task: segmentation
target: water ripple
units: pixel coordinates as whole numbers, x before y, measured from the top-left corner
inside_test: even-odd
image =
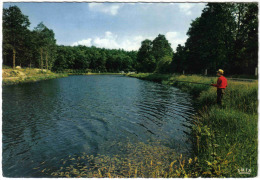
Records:
[[[67,78],[49,80],[31,84],[3,87],[3,171],[5,176],[12,177],[31,177],[36,171],[32,169],[42,162],[49,166],[54,166],[57,164],[56,160],[61,159],[70,155],[85,152],[92,154],[112,154],[121,151],[115,147],[111,148],[110,142],[144,141],[145,142],[152,140],[164,140],[172,143],[172,147],[181,152],[185,152],[191,146],[186,142],[190,129],[190,118],[194,113],[190,96],[173,87],[121,76],[71,76]]]

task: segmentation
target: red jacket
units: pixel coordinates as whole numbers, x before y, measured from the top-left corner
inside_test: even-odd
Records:
[[[227,86],[227,80],[224,76],[220,76],[217,81],[217,84],[211,84],[214,86],[218,88],[225,89]]]

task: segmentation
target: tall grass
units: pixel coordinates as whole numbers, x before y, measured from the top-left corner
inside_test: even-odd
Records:
[[[198,156],[199,166],[200,167],[198,173],[203,177],[253,177],[257,175],[257,145],[258,132],[257,125],[258,116],[257,112],[258,102],[258,82],[244,82],[228,81],[228,86],[224,95],[223,106],[219,107],[216,103],[216,87],[190,83],[178,82],[179,81],[197,82],[209,84],[213,81],[215,82],[217,78],[197,76],[198,75],[186,76],[183,75],[179,76],[172,75],[170,78],[166,75],[144,74],[130,75],[142,79],[153,80],[153,76],[157,76],[156,81],[175,86],[193,95],[195,104],[198,106],[198,113],[194,118],[194,123],[193,130],[195,150],[196,156]],[[251,173],[244,175],[238,173],[238,169],[242,169],[250,169]],[[163,77],[160,82],[158,77]]]

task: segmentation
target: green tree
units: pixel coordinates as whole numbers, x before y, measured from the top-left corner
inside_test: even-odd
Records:
[[[186,34],[189,36],[185,45],[187,49],[188,55],[187,53],[188,70],[193,73],[200,73],[206,69],[214,73],[216,69],[221,68],[226,69],[228,65],[232,52],[232,43],[234,27],[234,18],[231,10],[233,5],[224,3],[208,3],[202,13],[201,17],[192,22],[191,26]]]
[[[201,16],[192,22],[190,27],[187,33],[188,37],[185,47],[185,53],[180,57],[174,58],[175,64],[179,61],[185,62],[185,64],[182,63],[182,68],[187,70],[192,73],[200,73],[208,68],[208,72],[215,73],[216,69],[222,68],[231,74],[253,74],[254,70],[257,65],[258,49],[258,5],[255,3],[208,3],[203,11]],[[180,55],[177,51],[177,56]]]
[[[171,71],[172,56],[165,56],[160,59],[160,60],[157,64],[155,72],[158,73],[163,73],[163,74],[171,72],[172,70]]]
[[[236,24],[236,28],[234,32],[234,46],[233,57],[231,63],[230,71],[234,73],[239,73],[252,74],[254,73],[254,69],[257,65],[258,51],[258,40],[257,42],[258,36],[258,5],[255,3],[235,3],[234,6],[233,12],[235,19]]]
[[[38,47],[40,52],[40,65],[41,69],[43,69],[44,63],[44,54],[45,56],[45,68],[48,69],[49,69],[49,64],[51,64],[55,61],[54,60],[49,58],[53,56],[53,50],[54,52],[56,47],[56,42],[55,35],[53,31],[54,30],[49,29],[41,22],[35,27],[34,31],[36,35]],[[51,54],[52,56],[50,56]]]
[[[172,62],[170,66],[171,66],[171,71],[175,72],[180,73],[184,70],[185,71],[187,70],[187,66],[188,62],[186,62],[187,58],[186,55],[187,57],[187,52],[185,47],[180,45],[179,43],[176,49],[176,53],[174,53]]]
[[[249,4],[248,4],[246,13],[245,14],[245,18],[243,22],[246,26],[245,30],[247,35],[247,38],[245,42],[246,52],[245,50],[246,57],[246,61],[247,61],[245,65],[246,69],[246,72],[243,72],[249,74],[254,74],[254,69],[257,67],[258,63],[258,4],[256,3],[251,3]]]
[[[53,70],[56,71],[62,71],[68,68],[68,61],[66,55],[67,51],[68,52],[66,47],[64,46],[58,46],[57,49],[57,55],[56,59],[54,63]]]
[[[137,70],[141,72],[153,72],[155,70],[156,66],[156,61],[154,55],[153,57],[152,48],[152,41],[147,39],[143,41],[142,40],[141,46],[137,54]]]
[[[31,67],[31,66],[33,62],[34,56],[35,47],[33,34],[28,28],[27,31],[25,33],[23,44],[22,48],[19,54],[20,54],[20,56],[17,62],[18,63],[19,63],[21,67],[25,66],[26,67]]]
[[[159,62],[163,57],[168,56],[172,57],[173,53],[173,51],[170,44],[167,39],[166,39],[164,35],[159,34],[152,42],[152,54],[156,60],[156,62]]]
[[[3,61],[10,65],[11,63],[13,66],[13,68],[15,68],[16,60],[16,53],[19,53],[18,54],[22,51],[24,44],[24,39],[26,36],[28,28],[30,24],[28,17],[29,16],[25,16],[17,6],[11,6],[8,8],[3,10],[3,44],[4,58],[9,58]],[[11,53],[12,55],[12,63],[9,62],[9,59]]]

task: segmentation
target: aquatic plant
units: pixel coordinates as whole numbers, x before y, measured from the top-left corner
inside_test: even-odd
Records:
[[[108,177],[112,178],[125,177],[140,177],[144,178],[153,177],[170,177],[171,173],[166,172],[173,172],[173,169],[177,168],[176,163],[177,156],[174,151],[174,150],[164,145],[160,142],[146,143],[142,142],[134,143],[127,142],[127,143],[118,142],[116,144],[118,148],[122,150],[125,154],[117,155],[102,155],[98,154],[94,156],[94,155],[83,153],[76,155],[68,156],[68,158],[62,159],[61,162],[62,166],[58,168],[41,169],[41,172],[55,177]]]

